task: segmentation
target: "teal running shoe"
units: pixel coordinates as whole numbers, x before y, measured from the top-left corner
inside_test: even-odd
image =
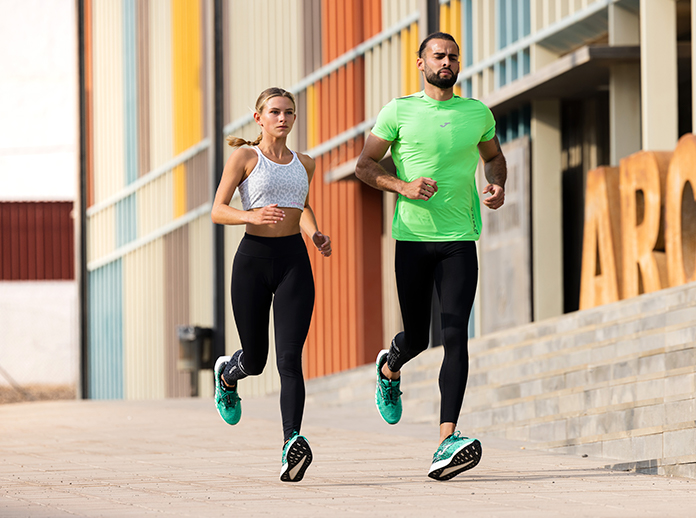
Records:
[[[400,380],[391,381],[383,377],[381,373],[381,369],[387,358],[388,350],[384,348],[378,355],[376,362],[376,371],[377,378],[376,383],[375,402],[381,416],[389,424],[395,424],[399,422],[402,414],[402,407],[400,385]]]
[[[312,452],[305,437],[298,434],[298,432],[293,432],[293,434],[284,446],[282,454],[282,464],[280,476],[280,480],[286,482],[298,482],[302,480],[305,472],[313,460]]]
[[[217,359],[214,368],[215,390],[215,401],[217,410],[222,419],[227,423],[231,425],[237,424],[241,417],[241,399],[237,392],[237,386],[233,389],[229,389],[225,387],[222,381],[221,376],[227,364],[230,360],[232,356],[222,356]]]
[[[481,443],[477,439],[464,437],[463,438],[458,431],[445,439],[440,445],[434,455],[428,476],[436,480],[448,480],[463,472],[473,468],[478,464],[481,459],[482,453]]]

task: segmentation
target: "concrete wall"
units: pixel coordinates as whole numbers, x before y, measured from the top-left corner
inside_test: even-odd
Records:
[[[2,372],[6,373],[20,385],[67,385],[76,386],[78,381],[78,300],[77,285],[76,281],[42,281],[38,282],[0,282],[0,387],[11,385]]]

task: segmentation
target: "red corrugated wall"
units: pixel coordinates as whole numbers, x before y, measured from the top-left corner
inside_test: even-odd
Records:
[[[72,216],[73,202],[0,202],[0,280],[6,281],[33,280],[71,280],[75,279],[74,264],[74,225]]]
[[[311,254],[317,288],[315,312],[307,343],[307,377],[321,376],[355,367],[371,361],[382,347],[381,248],[382,194],[354,179],[325,184],[322,174],[359,155],[363,142],[362,135],[317,159],[317,169],[310,193],[310,202],[316,213],[322,230],[331,236],[335,253],[330,259],[323,259],[317,254]],[[320,140],[324,142],[364,121],[364,61],[360,59],[338,70],[317,84],[320,115]],[[321,5],[322,17],[322,60],[325,65],[381,30],[380,0],[323,0]]]

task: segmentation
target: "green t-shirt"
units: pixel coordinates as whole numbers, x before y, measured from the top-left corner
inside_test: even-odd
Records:
[[[428,200],[411,200],[403,196],[398,196],[392,231],[393,239],[404,241],[463,241],[478,240],[481,229],[480,203],[475,181],[475,174],[479,158],[477,145],[495,137],[495,120],[490,110],[478,100],[456,96],[446,101],[433,100],[422,91],[409,96],[393,99],[380,112],[372,133],[382,139],[392,142],[391,151],[399,179],[409,182],[421,177],[430,177],[437,181],[438,191]]]

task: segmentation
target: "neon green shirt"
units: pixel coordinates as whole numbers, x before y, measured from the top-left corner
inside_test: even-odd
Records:
[[[475,181],[475,174],[479,158],[477,145],[495,137],[495,120],[490,110],[478,100],[456,96],[446,101],[435,101],[422,91],[409,96],[393,99],[381,111],[371,132],[378,137],[392,142],[391,151],[399,179],[409,182],[421,177],[430,177],[437,181],[438,191],[428,200],[412,200],[398,195],[392,230],[392,238],[403,241],[463,241],[478,240],[481,229],[481,216],[480,203]]]

